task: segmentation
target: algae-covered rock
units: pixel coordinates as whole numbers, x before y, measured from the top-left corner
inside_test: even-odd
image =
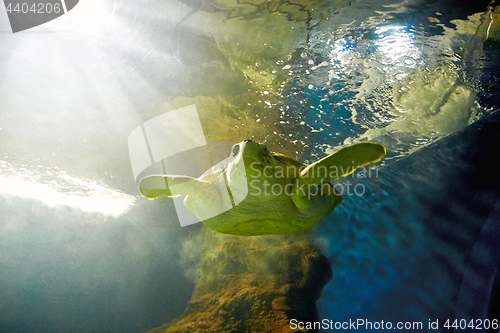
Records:
[[[238,18],[227,19],[221,14],[207,14],[204,32],[214,39],[221,53],[225,55],[231,67],[242,72],[255,87],[267,91],[276,91],[286,78],[277,62],[286,59],[302,44],[306,42],[308,33],[306,22],[290,22],[285,14],[268,14],[249,20]]]
[[[330,12],[348,5],[349,1],[339,0],[335,1],[297,0],[292,1],[274,0],[270,1],[254,0],[244,2],[225,0],[212,0],[206,2],[203,8],[212,12],[203,14],[204,22],[204,33],[215,41],[220,51],[227,59],[231,67],[235,70],[241,71],[255,88],[271,93],[278,93],[282,85],[289,77],[289,71],[282,70],[284,61],[289,61],[293,53],[302,48],[307,50],[312,27],[316,24],[330,16]]]
[[[323,286],[331,279],[332,271],[327,259],[306,240],[303,235],[269,236],[244,238],[219,234],[207,229],[204,235],[205,241],[200,250],[200,258],[196,274],[195,289],[186,309],[180,317],[149,332],[150,333],[185,332],[291,332],[289,320],[294,319],[301,321],[316,321],[317,317],[315,302],[320,296]],[[194,241],[193,246],[199,245]]]

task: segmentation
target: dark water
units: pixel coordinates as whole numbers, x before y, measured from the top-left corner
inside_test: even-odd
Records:
[[[172,109],[196,102],[198,108],[212,110],[209,129],[222,141],[240,140],[239,134],[263,141],[297,159],[311,162],[338,147],[367,138],[386,144],[389,156],[370,179],[345,179],[364,186],[363,196],[348,195],[334,213],[314,230],[318,243],[331,262],[334,274],[318,304],[321,317],[336,321],[366,319],[375,322],[421,321],[454,319],[461,290],[473,248],[499,196],[500,183],[492,158],[498,150],[499,71],[499,44],[479,30],[488,1],[342,1],[321,3],[319,13],[292,11],[290,16],[253,8],[230,19],[231,3],[158,1],[129,2],[83,1],[65,17],[26,33],[11,35],[3,11],[0,15],[0,211],[0,332],[142,332],[180,316],[194,288],[191,274],[197,258],[185,256],[184,240],[203,226],[180,227],[170,202],[140,199],[133,179],[127,148],[127,135],[143,122]]]
[[[473,314],[488,308],[494,299],[496,287],[491,288],[488,281],[497,279],[496,268],[500,254],[491,241],[485,241],[485,236],[480,234],[500,196],[500,179],[489,162],[499,140],[499,118],[497,114],[485,118],[467,128],[380,170],[380,179],[363,180],[370,195],[361,197],[349,196],[341,210],[336,211],[329,220],[318,228],[321,235],[338,235],[329,239],[330,259],[333,265],[334,276],[320,302],[322,317],[341,322],[359,319],[365,319],[374,322],[423,322],[425,329],[429,319],[433,322],[438,319],[442,326],[449,319],[481,319]],[[497,218],[489,222],[494,226],[489,232],[493,240],[498,232]],[[476,292],[462,294],[472,280],[476,286]],[[471,254],[474,246],[482,246],[481,259]],[[482,319],[492,319],[485,310]],[[473,278],[465,278],[465,274],[472,274]],[[439,331],[448,331],[441,326]]]

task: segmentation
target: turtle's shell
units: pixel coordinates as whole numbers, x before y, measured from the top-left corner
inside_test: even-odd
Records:
[[[198,179],[186,176],[164,175],[153,175],[145,177],[140,181],[139,188],[142,194],[151,200],[163,196],[175,197],[182,195],[186,196],[184,202],[187,208],[207,226],[219,232],[238,235],[286,234],[312,227],[329,215],[342,199],[329,182],[352,172],[358,167],[378,161],[386,154],[385,148],[381,145],[369,142],[363,142],[344,148],[305,167],[299,162],[281,155],[270,153],[265,145],[246,140],[234,146],[230,157],[205,173]]]
[[[218,191],[222,199],[221,213],[213,217],[202,220],[205,225],[214,230],[223,233],[239,235],[247,235],[286,234],[309,228],[315,225],[328,215],[341,200],[340,196],[334,192],[333,187],[329,184],[324,185],[330,188],[327,194],[311,196],[308,202],[310,209],[298,209],[292,200],[291,194],[296,180],[304,166],[300,163],[290,158],[274,153],[268,152],[266,146],[250,141],[241,144],[237,154],[220,163],[213,169],[208,170],[199,179],[212,183]],[[186,205],[189,206],[189,198],[186,198]]]

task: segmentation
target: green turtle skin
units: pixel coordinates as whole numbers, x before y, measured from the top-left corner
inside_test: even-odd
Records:
[[[151,200],[165,195],[171,197],[185,194],[184,204],[208,227],[221,233],[245,236],[292,233],[313,227],[329,215],[342,199],[329,182],[353,172],[358,167],[379,161],[386,153],[384,146],[369,142],[362,142],[342,149],[308,166],[302,164],[283,155],[269,152],[266,146],[249,140],[233,145],[232,155],[219,167],[210,169],[197,179],[185,176],[154,175],[143,178],[139,185],[140,192]]]

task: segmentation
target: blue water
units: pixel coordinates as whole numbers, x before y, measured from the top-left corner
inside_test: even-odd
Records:
[[[373,322],[422,322],[426,331],[430,331],[426,326],[429,320],[441,322],[440,331],[447,331],[442,325],[449,319],[455,320],[459,303],[457,299],[466,271],[474,270],[477,265],[468,263],[470,253],[479,233],[500,195],[499,186],[500,180],[485,160],[491,152],[489,148],[498,142],[498,115],[440,141],[380,170],[380,179],[361,180],[374,195],[360,197],[352,196],[345,198],[345,204],[330,217],[328,223],[320,224],[318,234],[329,235],[329,253],[334,275],[319,302],[321,316],[335,322],[363,319]],[[471,313],[488,303],[488,299],[483,299],[476,294],[468,295],[469,306],[465,313]],[[477,284],[486,286],[487,277],[479,269],[474,273]],[[485,251],[489,257],[488,265],[495,267],[499,254],[495,252],[489,253],[488,246]],[[485,292],[491,301],[495,293]]]

